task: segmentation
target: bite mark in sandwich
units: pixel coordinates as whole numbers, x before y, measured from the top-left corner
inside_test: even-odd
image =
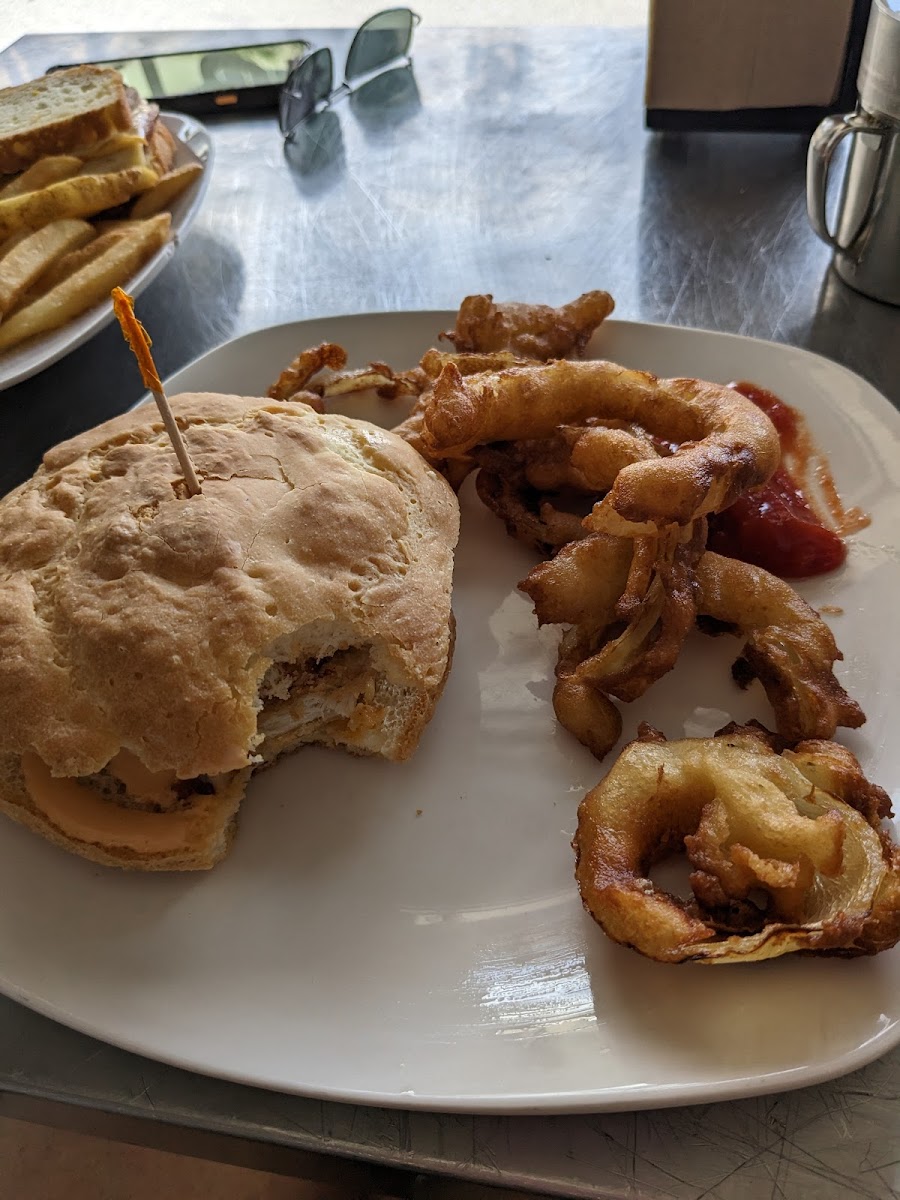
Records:
[[[448,485],[399,437],[362,422],[318,414],[304,404],[214,395],[185,395],[171,401],[202,484],[201,494],[190,497],[158,414],[145,406],[50,450],[34,477],[0,502],[0,810],[65,848],[101,863],[145,869],[193,869],[213,866],[227,851],[249,775],[308,742],[401,761],[412,753],[441,693],[451,654],[450,586],[459,507]]]

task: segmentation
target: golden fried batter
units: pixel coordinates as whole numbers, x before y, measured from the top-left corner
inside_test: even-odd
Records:
[[[308,385],[314,376],[324,369],[340,370],[345,364],[347,358],[346,351],[340,346],[333,343],[323,343],[302,351],[280,375],[267,391],[267,395],[273,399],[282,401],[289,400],[298,393],[308,390]]]
[[[621,733],[621,719],[612,720],[610,695],[629,702],[637,698],[673,667],[695,619],[694,567],[705,546],[705,522],[685,531],[671,530],[657,538],[625,539],[596,534],[563,547],[553,560],[537,565],[519,587],[531,597],[540,624],[561,622],[570,626],[560,641],[553,706],[561,723],[601,759],[612,749]]]
[[[486,469],[480,469],[476,477],[476,490],[482,502],[502,520],[511,536],[545,555],[579,538],[586,536],[581,516],[555,504],[550,498],[541,496],[515,482],[505,472]],[[444,475],[451,480],[454,467],[467,460],[451,459],[445,465]]]
[[[624,588],[603,627],[589,629],[573,627],[561,639],[557,674],[577,674],[580,680],[624,701],[634,701],[676,664],[683,642],[695,623],[694,569],[706,543],[705,523],[701,521],[686,531],[673,530],[654,538],[642,538],[625,544],[631,546],[631,556]]]
[[[501,370],[514,365],[521,365],[529,360],[518,356],[509,351],[497,351],[490,353],[450,353],[431,348],[424,353],[419,365],[425,377],[432,382],[439,376],[446,365],[452,363],[465,376],[491,371]]]
[[[457,317],[455,329],[441,335],[463,353],[490,353],[508,351],[523,357],[544,361],[553,358],[560,358],[572,353],[581,354],[594,331],[613,311],[614,301],[607,292],[593,290],[558,308],[518,303],[494,304],[492,295],[472,295],[464,298]]]
[[[604,780],[582,800],[575,839],[576,877],[585,907],[612,939],[662,962],[731,963],[753,961],[797,951],[851,955],[871,954],[894,945],[900,937],[900,851],[879,828],[880,816],[890,811],[886,793],[864,779],[859,763],[847,749],[827,741],[809,741],[780,755],[757,729],[733,727],[714,738],[666,742],[652,731],[625,748]],[[656,888],[647,875],[654,863],[683,848],[695,870],[690,878],[695,900],[687,903]]]
[[[791,742],[813,738],[832,739],[838,726],[857,728],[866,716],[838,683],[832,665],[842,656],[826,623],[786,582],[757,567],[704,551],[705,533],[700,522],[689,537],[673,543],[671,533],[656,539],[626,539],[598,533],[562,547],[552,560],[538,564],[519,586],[533,601],[539,623],[569,625],[560,642],[557,678],[576,680],[583,698],[587,687],[630,702],[674,666],[686,633],[697,617],[704,632],[730,632],[747,639],[733,671],[742,687],[758,677],[772,706],[778,733]],[[587,720],[577,715],[574,694],[567,686],[568,700],[561,721],[581,741]],[[592,732],[588,746],[601,757],[612,748]]]
[[[630,463],[619,471],[612,488],[587,522],[592,530],[633,536],[655,533],[653,526],[674,523],[685,525],[703,515],[724,509],[746,489],[766,482],[780,461],[779,438],[769,418],[748,399],[726,387],[696,380],[665,380],[603,361],[580,362],[560,361],[542,365],[516,366],[497,372],[464,377],[452,363],[445,366],[424,406],[424,440],[433,453],[443,458],[466,457],[476,446],[498,441],[552,438],[560,425],[583,423],[589,418],[635,422],[650,433],[679,445],[673,454]]]
[[[697,566],[697,612],[725,626],[725,630],[747,639],[733,671],[742,687],[758,677],[772,706],[778,732],[792,742],[812,738],[832,739],[838,726],[858,728],[866,719],[859,705],[846,694],[833,673],[833,664],[843,657],[827,624],[785,581],[757,567],[707,551]]]

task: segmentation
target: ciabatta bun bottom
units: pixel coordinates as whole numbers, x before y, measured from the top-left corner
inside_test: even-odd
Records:
[[[65,818],[54,820],[38,807],[26,787],[20,759],[3,756],[0,760],[0,812],[61,848],[102,865],[147,871],[184,871],[210,869],[228,853],[235,830],[237,812],[245,793],[249,770],[234,773],[215,795],[198,797],[190,811],[192,819],[186,836],[179,845],[156,851],[137,849],[124,838],[118,840],[86,836],[80,829],[77,834]],[[142,813],[140,816],[165,822],[170,814]],[[114,814],[117,805],[102,800]]]
[[[255,766],[217,779],[215,794],[190,796],[176,815],[184,834],[178,843],[155,851],[129,837],[127,823],[136,818],[141,823],[164,824],[174,815],[122,807],[96,793],[93,802],[104,806],[111,826],[119,820],[125,823],[120,836],[95,829],[93,837],[63,813],[50,814],[42,809],[27,787],[21,757],[0,755],[0,812],[61,848],[99,864],[131,870],[156,871],[187,871],[211,869],[227,855],[236,831],[238,812],[252,773],[271,766],[284,755],[313,744],[361,755],[376,755],[398,762],[411,756],[433,714],[451,667],[453,637],[445,673],[438,686],[428,689],[398,686],[371,672],[371,653],[358,647],[315,659],[317,685],[296,696],[284,686],[285,698],[268,704],[261,696],[260,730],[266,731]],[[279,665],[283,684],[298,664],[284,661]],[[277,691],[279,669],[266,676]],[[333,687],[321,687],[322,676],[330,676]]]

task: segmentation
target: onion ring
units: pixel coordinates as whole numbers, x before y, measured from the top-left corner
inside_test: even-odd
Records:
[[[486,468],[514,474],[517,482],[541,492],[553,492],[570,489],[591,497],[592,503],[612,487],[620,470],[629,463],[659,457],[649,435],[635,428],[627,429],[593,423],[587,426],[561,425],[547,438],[494,443],[473,449],[471,457]]]
[[[900,940],[900,852],[868,818],[889,808],[886,794],[867,781],[851,752],[830,742],[810,741],[779,756],[756,730],[736,728],[715,738],[660,742],[656,733],[627,745],[604,780],[581,801],[575,839],[576,875],[584,906],[612,939],[660,962],[734,963],[766,959],[794,951],[855,955],[876,953]],[[695,902],[686,903],[656,888],[647,876],[652,864],[684,846],[695,869],[691,879]],[[764,909],[753,901],[761,892],[767,896]]]
[[[579,473],[584,480],[586,488],[606,493],[613,487],[620,472],[633,464],[658,458],[659,454],[647,432],[635,426],[630,429],[592,425],[587,428],[579,427],[581,433],[572,443],[570,459],[571,469]]]
[[[457,316],[455,329],[440,335],[454,344],[458,352],[479,352],[511,351],[528,358],[542,360],[563,357],[573,352],[581,355],[594,330],[613,312],[614,302],[608,292],[591,291],[558,308],[517,303],[494,304],[492,295],[470,295],[463,300]]]
[[[622,733],[622,720],[619,711],[603,692],[573,675],[558,677],[553,692],[553,705],[556,716],[561,725],[576,737],[578,741],[599,759],[603,758],[618,741]]]
[[[280,375],[267,391],[267,396],[275,400],[284,401],[291,399],[296,393],[306,390],[311,379],[323,369],[341,370],[346,363],[347,358],[346,351],[339,345],[327,342],[302,351]]]
[[[621,719],[608,697],[612,695],[627,702],[636,699],[675,665],[682,645],[695,620],[693,570],[705,544],[705,521],[694,528],[633,541],[596,534],[563,547],[553,560],[537,565],[519,587],[532,599],[540,623],[563,623],[570,626],[560,641],[553,703],[560,723],[602,760],[621,736]]]
[[[590,630],[575,626],[561,639],[557,674],[576,674],[579,679],[620,700],[632,701],[640,697],[655,682],[674,667],[684,642],[695,623],[694,568],[706,541],[705,523],[701,521],[684,532],[666,533],[657,538],[638,539],[631,543],[632,553],[625,585],[605,625]]]
[[[508,351],[457,353],[446,352],[431,348],[423,355],[419,365],[425,377],[433,382],[441,373],[446,365],[454,364],[463,376],[502,370],[515,365],[524,365],[528,360]]]
[[[425,440],[443,458],[466,457],[475,446],[493,442],[551,437],[559,425],[581,422],[591,417],[637,422],[651,434],[679,443],[675,454],[631,463],[621,469],[610,492],[587,520],[590,529],[633,536],[656,532],[649,527],[672,523],[685,525],[703,515],[725,508],[746,489],[765,483],[780,462],[780,443],[770,419],[750,401],[727,387],[695,380],[665,380],[603,361],[578,362],[560,361],[543,365],[511,367],[500,372],[463,377],[452,363],[444,367],[424,407]]]
[[[424,436],[424,405],[421,398],[405,420],[393,428],[393,432],[409,443],[432,468],[442,474],[453,489],[457,492],[476,465],[472,458],[466,457],[447,460],[434,454]]]
[[[528,490],[517,486],[504,473],[481,469],[476,476],[476,490],[483,503],[503,521],[510,536],[546,555],[578,538],[586,536],[580,516],[556,507],[547,499],[539,497],[535,505],[528,504]],[[449,469],[462,460],[449,460]]]
[[[325,398],[329,398],[371,390],[377,390],[382,397],[389,395],[393,397],[402,393],[402,377],[396,375],[387,364],[379,362],[370,362],[367,367],[334,374],[316,386]]]
[[[745,687],[755,678],[759,679],[773,708],[778,732],[792,742],[811,738],[832,739],[838,726],[857,728],[865,722],[865,715],[859,705],[851,699],[833,674],[833,664],[843,658],[829,627],[787,582],[753,565],[707,551],[697,565],[697,612],[726,626],[725,630],[748,638],[732,671],[738,683]]]
[[[703,533],[698,527],[687,540],[625,539],[599,533],[563,546],[551,560],[536,565],[519,587],[532,599],[539,624],[569,625],[560,642],[557,676],[630,702],[674,666],[688,628],[696,617],[705,633],[704,617],[717,622],[717,632],[732,632],[747,639],[732,671],[741,687],[758,678],[772,707],[778,733],[788,742],[832,738],[838,726],[858,728],[866,717],[834,676],[833,665],[842,657],[827,623],[784,581],[755,566],[703,551]],[[575,715],[575,693],[569,689],[562,724],[581,740],[588,719]],[[594,734],[586,744],[600,758],[612,748]]]

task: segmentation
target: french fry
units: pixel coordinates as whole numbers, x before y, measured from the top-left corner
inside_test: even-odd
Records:
[[[128,229],[133,223],[122,222],[117,228],[94,237],[92,241],[61,256],[39,277],[27,293],[11,311],[29,304],[55,287],[66,278],[105,253],[107,249],[123,236],[127,236]]]
[[[92,157],[84,162],[78,174],[82,175],[100,175],[117,172],[135,167],[147,167],[146,146],[142,138],[134,138],[128,143],[113,150],[105,155]]]
[[[130,211],[132,218],[146,218],[165,208],[202,173],[203,167],[198,163],[190,163],[174,169],[161,177],[156,185],[143,193],[135,202]]]
[[[144,138],[136,133],[116,132],[104,141],[77,151],[77,157],[85,163],[93,159],[104,158],[117,152],[134,147],[144,148],[145,144]]]
[[[103,234],[115,230],[127,228],[132,224],[131,219],[126,217],[120,218],[109,218],[93,222],[94,228],[98,234]]]
[[[0,317],[9,312],[25,292],[57,258],[84,245],[95,235],[92,227],[85,221],[73,219],[57,221],[45,226],[19,241],[0,261]]]
[[[2,262],[3,258],[17,245],[33,232],[29,229],[25,229],[19,231],[0,243],[0,262]]]
[[[168,213],[133,223],[133,228],[119,238],[98,258],[82,267],[32,303],[16,312],[0,325],[0,350],[5,350],[26,340],[59,327],[106,299],[111,289],[123,283],[165,243],[172,222]]]
[[[3,200],[36,191],[74,175],[82,168],[83,164],[80,158],[67,155],[59,155],[42,158],[15,177],[0,190],[0,199]]]
[[[89,216],[121,204],[133,196],[154,186],[159,176],[150,167],[133,167],[123,171],[107,174],[78,176],[51,184],[40,191],[0,199],[0,238],[4,238],[22,228],[37,228],[57,219]]]

